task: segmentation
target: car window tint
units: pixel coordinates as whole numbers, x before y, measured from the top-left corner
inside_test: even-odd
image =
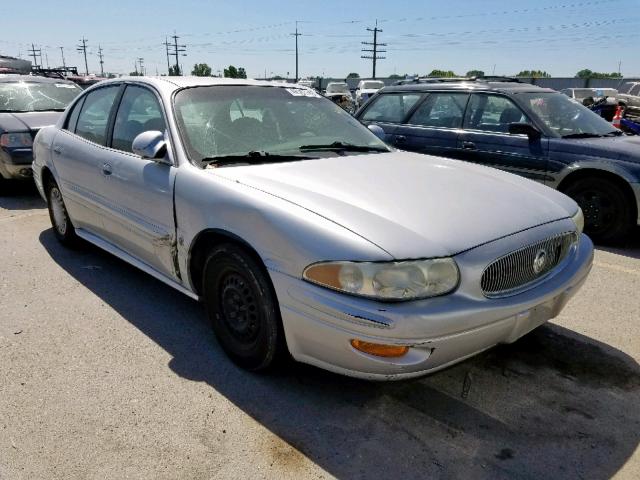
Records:
[[[86,98],[77,122],[76,134],[91,141],[102,145],[106,145],[106,138],[108,125],[109,115],[120,87],[118,86],[111,86],[98,89],[88,94]]]
[[[362,121],[375,121],[392,122],[396,123],[401,122],[409,111],[421,96],[421,94],[409,93],[404,94],[387,94],[378,96],[371,106],[367,108],[362,117]]]
[[[509,124],[523,122],[530,123],[526,115],[509,99],[503,96],[491,95],[483,95],[473,94],[466,112],[464,128],[469,129],[486,131],[507,133],[509,129]]]
[[[165,121],[158,101],[155,95],[151,91],[146,88],[129,85],[126,89],[119,106],[114,126],[112,145],[113,148],[128,152],[132,152],[132,143],[136,136],[146,131],[165,131]]]
[[[462,121],[468,97],[467,93],[432,93],[427,98],[416,110],[410,119],[408,123],[423,126],[449,128],[458,128],[462,125]]]
[[[72,111],[67,118],[65,129],[73,132],[75,131],[78,118],[83,105],[84,99],[80,99],[73,107]]]

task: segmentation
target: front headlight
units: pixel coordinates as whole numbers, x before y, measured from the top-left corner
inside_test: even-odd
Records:
[[[10,148],[27,148],[32,147],[33,144],[31,134],[29,133],[5,133],[0,136],[0,146]]]
[[[578,210],[571,218],[575,225],[579,235],[582,233],[584,229],[584,216],[582,211],[579,207]]]
[[[303,273],[303,279],[328,288],[355,295],[386,301],[392,301],[413,300],[441,295],[451,292],[459,283],[459,272],[455,261],[449,257],[438,259],[378,263],[341,261],[319,263],[308,266]]]

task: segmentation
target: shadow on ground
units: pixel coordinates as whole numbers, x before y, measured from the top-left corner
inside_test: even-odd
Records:
[[[602,245],[598,246],[599,249],[605,251],[619,255],[633,258],[640,259],[640,226],[635,228],[621,244],[617,245]]]
[[[46,206],[39,194],[33,181],[12,181],[0,180],[0,209],[13,210],[28,210],[36,208],[42,208]]]
[[[371,383],[338,376],[297,363],[268,376],[246,373],[230,363],[217,345],[199,305],[134,268],[92,247],[73,252],[60,247],[49,229],[40,235],[40,242],[59,265],[171,355],[168,367],[184,378],[206,383],[256,420],[337,478],[377,477],[382,478],[576,478],[607,479],[616,473],[635,451],[640,439],[640,367],[631,357],[607,345],[554,325],[542,327],[513,345],[495,348],[462,364],[426,378],[399,383]],[[300,464],[299,453],[268,452],[293,473]],[[88,264],[97,265],[99,269],[82,268]],[[210,440],[213,445],[216,433],[212,431]]]

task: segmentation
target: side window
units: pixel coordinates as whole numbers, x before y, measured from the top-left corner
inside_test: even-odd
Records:
[[[113,148],[128,152],[132,152],[132,143],[136,136],[141,133],[146,131],[155,130],[165,132],[165,123],[161,108],[154,94],[147,88],[129,85],[127,86],[119,107],[114,126],[112,145]]]
[[[118,93],[120,85],[101,88],[90,93],[86,96],[77,123],[76,130],[76,134],[91,141],[102,145],[106,145],[106,140],[109,118],[110,113],[115,99]]]
[[[640,84],[636,84],[635,86],[630,89],[630,94],[633,95],[640,96]]]
[[[517,123],[521,122],[530,123],[526,115],[509,99],[503,96],[474,94],[470,100],[465,119],[464,128],[468,129],[495,132],[508,133],[509,123]]]
[[[465,93],[432,93],[427,98],[416,110],[410,119],[408,123],[415,125],[446,128],[460,128],[466,105],[469,95]]]
[[[74,105],[72,110],[67,118],[66,123],[64,129],[65,129],[71,132],[75,131],[78,118],[84,102],[84,98],[82,98]]]
[[[385,94],[378,96],[371,106],[369,106],[362,116],[361,120],[366,121],[377,121],[397,123],[401,122],[409,111],[422,95],[418,93],[406,93],[402,94]]]

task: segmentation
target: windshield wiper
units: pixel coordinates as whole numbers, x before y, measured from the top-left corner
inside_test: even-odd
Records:
[[[366,152],[390,152],[388,148],[378,146],[358,145],[337,141],[330,144],[304,145],[299,147],[299,151],[320,151],[324,150],[329,151],[343,151]]]
[[[613,130],[615,131],[611,131],[603,135],[604,136],[611,137],[615,137],[620,136],[625,134],[620,130]]]
[[[564,135],[560,138],[567,139],[590,138],[598,138],[602,137],[602,135],[593,133],[589,133],[583,132],[585,133],[576,133],[565,135]]]
[[[293,161],[311,159],[316,157],[312,157],[299,155],[293,155],[273,154],[263,151],[251,151],[244,154],[238,154],[222,155],[204,158],[200,161],[209,165],[220,166],[235,164],[253,164],[274,163],[288,161]]]

